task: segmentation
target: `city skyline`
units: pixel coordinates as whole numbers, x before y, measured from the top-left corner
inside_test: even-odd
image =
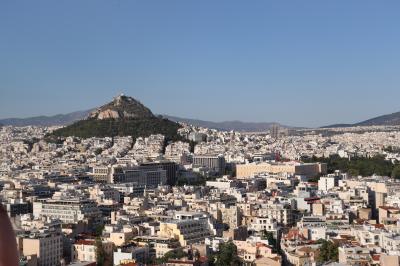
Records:
[[[0,1],[0,265],[53,266],[144,266],[149,265],[172,266],[298,266],[302,265],[325,266],[363,265],[400,266],[400,76],[397,72],[400,68],[400,2],[363,0],[310,1],[162,0],[96,0],[74,1]]]
[[[213,121],[238,120],[248,122],[277,122],[292,126],[315,127],[338,123],[352,123],[400,110],[396,100],[400,95],[399,85],[400,78],[395,71],[400,68],[399,37],[397,26],[400,20],[396,12],[399,3],[393,2],[385,6],[369,1],[322,3],[315,1],[300,4],[264,3],[260,1],[247,5],[236,2],[207,2],[199,4],[176,1],[166,3],[96,2],[54,4],[50,0],[31,3],[3,3],[0,12],[0,30],[5,41],[0,42],[0,77],[1,83],[0,118],[51,115],[89,109],[101,105],[120,92],[135,97],[150,107],[155,113]]]

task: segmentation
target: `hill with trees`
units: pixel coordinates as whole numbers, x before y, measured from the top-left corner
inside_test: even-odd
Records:
[[[98,137],[131,136],[135,139],[138,137],[146,137],[153,134],[161,134],[165,135],[167,140],[180,140],[181,136],[177,132],[181,126],[177,123],[153,114],[150,110],[138,101],[131,97],[121,95],[116,97],[113,101],[104,105],[90,113],[86,119],[80,120],[72,124],[54,131],[46,138],[51,139],[62,137],[74,136],[83,138]]]
[[[316,162],[327,163],[328,173],[332,173],[337,170],[348,173],[353,176],[371,176],[375,174],[382,176],[387,176],[395,178],[400,179],[400,166],[399,162],[393,163],[391,161],[385,160],[384,156],[379,155],[369,158],[365,157],[342,158],[335,154],[334,156],[318,158],[314,156],[311,158],[303,158],[302,161],[307,162]]]

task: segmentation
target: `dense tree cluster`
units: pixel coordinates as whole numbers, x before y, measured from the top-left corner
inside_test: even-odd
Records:
[[[72,136],[84,138],[95,137],[132,136],[134,140],[139,137],[146,137],[153,134],[163,134],[167,140],[182,140],[182,138],[176,131],[181,127],[179,124],[166,119],[161,119],[157,117],[144,117],[142,118],[120,119],[106,119],[102,120],[96,119],[89,119],[78,121],[73,124],[59,129],[53,132],[51,135],[47,136],[48,139],[53,139],[59,137],[63,137]]]
[[[342,158],[336,155],[327,158],[323,157],[322,158],[318,158],[314,156],[311,158],[303,158],[303,162],[320,162],[327,163],[328,173],[332,173],[337,170],[348,173],[353,176],[370,176],[374,174],[384,176],[391,176],[395,178],[400,178],[400,164],[385,160],[384,156],[379,155],[370,158],[364,157]]]

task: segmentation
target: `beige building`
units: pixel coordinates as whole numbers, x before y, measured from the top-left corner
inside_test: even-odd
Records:
[[[23,247],[19,246],[20,252],[22,249],[22,255],[26,257],[37,257],[38,266],[48,266],[61,265],[61,262],[63,254],[63,246],[62,235],[57,232],[53,232],[49,233],[32,233],[28,236],[19,237],[18,242]]]
[[[255,263],[256,266],[280,266],[282,265],[282,261],[280,256],[279,256],[272,258],[264,257],[256,259],[254,263]]]
[[[381,254],[380,257],[380,265],[383,266],[400,266],[400,257],[398,256],[390,256],[385,254]]]
[[[138,244],[140,246],[149,246],[153,248],[151,249],[150,250],[150,255],[159,258],[163,257],[167,252],[180,248],[180,245],[178,241],[174,239],[167,238],[156,236],[139,236],[134,239],[134,242]]]
[[[264,162],[260,163],[240,164],[236,165],[236,177],[239,178],[252,177],[258,174],[263,173],[271,173],[275,174],[282,173],[288,173],[292,174],[303,175],[311,177],[315,176],[319,174],[327,174],[327,165],[323,163],[296,163],[292,162],[284,163],[268,163]]]
[[[316,261],[318,256],[319,251],[316,249],[311,248],[307,246],[303,246],[305,247],[300,247],[295,250],[291,252],[286,252],[285,254],[286,264],[283,265],[285,265],[289,264],[294,266],[315,265],[316,265]]]
[[[113,232],[109,233],[109,237],[107,239],[108,241],[113,243],[116,247],[122,246],[128,243],[128,241],[132,240],[135,235],[134,234],[132,230],[130,231],[125,231]]]
[[[186,246],[195,243],[199,243],[204,242],[205,238],[209,236],[210,232],[204,222],[197,220],[186,220],[182,221],[161,222],[160,227],[159,236],[164,237],[176,239],[180,242],[181,246]]]
[[[387,206],[380,206],[379,209],[379,223],[382,224],[388,225],[391,224],[396,224],[398,220],[400,217],[400,208],[393,207]]]
[[[358,214],[358,218],[361,219],[366,220],[370,220],[372,216],[371,208],[360,208],[357,210]]]
[[[324,205],[323,203],[317,202],[318,203],[313,203],[312,206],[312,214],[316,216],[323,216],[325,214]]]
[[[232,206],[228,207],[219,209],[221,210],[222,218],[222,222],[228,225],[229,225],[230,228],[236,228],[240,226],[242,221],[242,218],[241,209],[236,206]]]
[[[211,224],[207,215],[203,213],[189,212],[176,212],[173,220],[162,222],[160,224],[160,230],[158,234],[160,237],[164,237],[178,240],[182,247],[192,244],[196,243],[200,243],[204,242],[206,237],[210,236],[213,229]]]
[[[260,258],[272,258],[277,259],[277,257],[279,262],[280,260],[280,256],[272,252],[272,247],[269,246],[264,243],[260,242],[252,241],[233,241],[236,246],[238,250],[238,255],[245,263],[249,264],[253,264]]]
[[[371,259],[370,252],[369,248],[365,247],[357,246],[343,246],[338,248],[339,254],[339,263],[345,264],[348,265],[368,265]]]

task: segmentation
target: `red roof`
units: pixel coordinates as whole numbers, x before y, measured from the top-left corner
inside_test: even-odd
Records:
[[[400,208],[389,206],[379,206],[379,208],[386,210],[400,210]]]
[[[320,200],[320,197],[308,197],[310,198],[306,198],[303,200],[307,201],[311,201]]]
[[[384,224],[374,224],[375,228],[384,228],[385,227]]]
[[[291,229],[286,235],[283,236],[285,237],[283,238],[292,240],[297,239],[302,239],[304,240],[305,238],[300,232],[298,229]]]
[[[79,240],[75,242],[75,244],[82,245],[93,245],[95,244],[95,240],[87,239],[83,240]]]
[[[374,254],[373,253],[372,258],[374,261],[379,261],[380,259],[380,254]]]

